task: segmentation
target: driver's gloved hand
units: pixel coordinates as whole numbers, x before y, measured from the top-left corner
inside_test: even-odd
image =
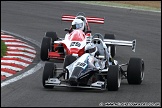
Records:
[[[95,57],[100,55],[100,54],[98,50],[95,54]]]

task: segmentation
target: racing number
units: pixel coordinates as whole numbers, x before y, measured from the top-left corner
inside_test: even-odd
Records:
[[[82,45],[78,42],[71,42],[70,47],[73,46],[81,47],[80,46]]]
[[[78,62],[76,66],[78,66],[84,68],[86,68],[84,67],[88,64],[82,62]]]

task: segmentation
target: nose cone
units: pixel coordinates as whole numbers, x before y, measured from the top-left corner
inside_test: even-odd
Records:
[[[70,35],[70,40],[73,41],[83,41],[85,39],[85,35],[83,31],[79,30],[74,30]]]
[[[70,48],[70,54],[78,54],[79,49],[77,48]]]
[[[78,83],[77,78],[76,76],[71,76],[69,79],[69,84],[72,86],[77,86]]]

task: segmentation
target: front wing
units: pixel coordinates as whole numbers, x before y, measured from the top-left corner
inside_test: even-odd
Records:
[[[60,80],[57,78],[49,78],[45,83],[45,85],[48,85],[56,87],[60,87],[75,88],[79,88],[90,89],[105,90],[106,89],[105,82],[101,81],[96,81],[98,82],[93,83],[89,86],[72,86],[67,83],[65,83],[65,82]]]

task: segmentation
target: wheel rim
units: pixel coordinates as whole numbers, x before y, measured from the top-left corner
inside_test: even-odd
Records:
[[[142,65],[141,69],[142,67],[141,72],[141,80],[145,79],[144,78],[144,63],[142,61]]]
[[[118,78],[118,89],[120,87],[121,81],[121,75],[119,71]]]

